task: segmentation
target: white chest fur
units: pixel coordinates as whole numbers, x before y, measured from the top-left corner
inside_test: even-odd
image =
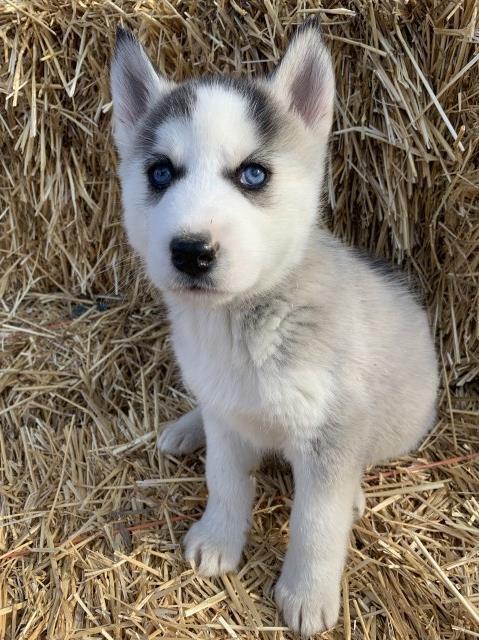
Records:
[[[186,384],[193,392],[204,409],[214,412],[225,419],[225,426],[238,430],[259,448],[282,448],[285,441],[294,432],[308,438],[320,427],[332,402],[333,377],[316,357],[310,358],[306,343],[316,327],[310,319],[315,311],[307,307],[292,309],[288,302],[279,301],[243,311],[220,309],[188,308],[170,305],[173,333],[173,344]]]

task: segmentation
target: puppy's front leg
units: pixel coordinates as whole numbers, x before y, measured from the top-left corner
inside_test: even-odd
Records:
[[[206,510],[200,521],[191,527],[185,538],[186,557],[190,562],[194,562],[200,574],[207,576],[220,575],[236,569],[239,563],[250,525],[250,516],[255,487],[255,481],[251,474],[259,458],[259,452],[226,427],[222,421],[204,412],[203,416],[207,442],[206,475],[209,494]]]
[[[293,466],[295,485],[295,494],[290,521],[290,541],[280,578],[276,586],[275,595],[278,608],[282,610],[285,621],[291,629],[307,637],[315,633],[322,632],[335,624],[338,616],[340,601],[340,580],[346,556],[348,537],[352,524],[354,503],[359,487],[360,471],[348,468],[332,455],[323,456],[308,446],[287,455]]]

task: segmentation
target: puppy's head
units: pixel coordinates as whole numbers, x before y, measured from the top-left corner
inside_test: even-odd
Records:
[[[175,84],[157,73],[142,47],[129,32],[119,30],[111,70],[111,83],[114,112],[114,134],[120,157],[120,173],[125,224],[130,242],[143,259],[150,277],[156,286],[175,295],[219,302],[250,297],[275,285],[301,260],[311,228],[315,224],[333,111],[334,79],[330,57],[315,23],[308,23],[297,32],[278,67],[270,77],[252,81],[222,77],[206,78]]]

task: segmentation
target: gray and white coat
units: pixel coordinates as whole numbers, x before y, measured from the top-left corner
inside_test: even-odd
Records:
[[[365,504],[359,481],[365,466],[412,450],[434,423],[438,381],[436,357],[426,314],[410,292],[395,276],[383,273],[330,235],[321,223],[320,204],[333,113],[334,76],[330,57],[315,23],[308,23],[297,33],[272,76],[248,81],[214,76],[177,85],[157,73],[140,44],[127,31],[119,33],[111,71],[115,140],[119,151],[124,221],[131,245],[142,258],[151,281],[163,292],[171,321],[173,346],[185,381],[198,401],[198,408],[165,428],[159,439],[160,450],[182,455],[207,443],[206,477],[210,496],[202,519],[192,526],[185,539],[186,556],[204,576],[236,570],[247,538],[255,489],[253,471],[265,453],[277,450],[292,463],[295,485],[289,546],[275,594],[287,625],[307,636],[335,625],[339,612],[341,575],[354,514],[361,514]],[[207,273],[184,273],[172,259],[172,240],[176,238],[205,238],[211,248]],[[244,182],[245,166],[261,166],[265,183],[253,188]],[[152,166],[163,180],[166,165],[167,185],[159,189],[149,178]]]

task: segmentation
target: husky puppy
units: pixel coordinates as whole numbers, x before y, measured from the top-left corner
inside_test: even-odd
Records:
[[[114,134],[119,154],[124,220],[130,243],[144,261],[150,279],[163,293],[171,321],[173,346],[186,383],[198,401],[199,407],[165,428],[159,439],[159,449],[176,455],[189,453],[207,442],[206,478],[210,497],[202,519],[191,527],[185,539],[186,558],[206,577],[236,570],[248,535],[255,486],[252,472],[265,452],[280,451],[293,466],[295,495],[290,522],[290,542],[274,595],[287,625],[306,636],[329,628],[337,621],[340,603],[340,583],[353,517],[362,514],[365,500],[359,483],[365,466],[412,450],[434,423],[438,380],[436,358],[426,314],[405,287],[335,239],[322,225],[319,215],[335,92],[332,62],[315,22],[300,27],[273,75],[255,80],[213,76],[177,84],[157,72],[139,43],[130,33],[119,29],[111,70]]]

